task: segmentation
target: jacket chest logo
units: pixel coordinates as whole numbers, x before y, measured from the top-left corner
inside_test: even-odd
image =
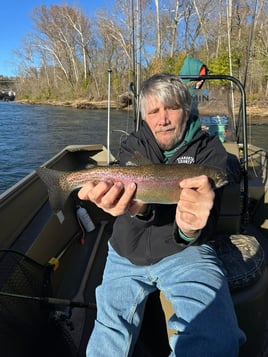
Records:
[[[194,164],[195,162],[194,157],[190,156],[184,156],[177,158],[177,163],[180,164]]]

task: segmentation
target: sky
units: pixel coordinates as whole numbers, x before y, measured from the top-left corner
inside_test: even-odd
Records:
[[[11,77],[12,76],[16,76],[16,67],[14,64],[16,57],[13,52],[20,49],[23,37],[25,37],[27,33],[31,33],[33,30],[33,25],[30,14],[33,8],[43,5],[49,6],[54,5],[71,5],[79,4],[82,10],[85,15],[94,16],[95,10],[104,6],[108,3],[110,3],[114,0],[78,0],[74,1],[70,0],[23,0],[14,0],[10,1],[5,1],[1,2],[0,12],[1,30],[0,55],[0,75]]]

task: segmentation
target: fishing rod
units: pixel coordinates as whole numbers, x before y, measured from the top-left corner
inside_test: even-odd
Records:
[[[59,305],[66,306],[72,308],[80,308],[97,309],[96,304],[92,303],[86,303],[79,301],[75,301],[67,299],[56,298],[50,297],[44,297],[32,296],[7,292],[0,291],[0,296],[4,296],[13,298],[17,298],[27,300],[35,301],[48,305]]]
[[[111,104],[110,103],[111,85],[111,77],[112,69],[108,69],[108,109],[107,126],[107,165],[111,164],[110,163],[110,128],[110,108]]]
[[[142,47],[141,43],[142,21],[141,0],[131,0],[132,26],[132,59],[133,63],[132,66],[133,76],[133,80],[129,86],[129,90],[132,96],[132,102],[134,122],[134,130],[138,131],[140,124],[139,101],[139,97],[141,77],[141,47]],[[134,7],[136,3],[136,8]]]

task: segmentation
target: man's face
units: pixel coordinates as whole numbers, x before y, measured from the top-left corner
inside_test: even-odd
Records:
[[[163,150],[170,150],[176,147],[181,140],[184,135],[188,118],[184,111],[181,107],[166,107],[157,99],[151,96],[148,100],[145,112],[145,119],[151,130],[159,146]]]

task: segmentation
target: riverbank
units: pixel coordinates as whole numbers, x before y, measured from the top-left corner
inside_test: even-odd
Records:
[[[51,105],[64,106],[70,107],[78,109],[107,109],[108,107],[108,102],[107,100],[97,101],[91,101],[82,99],[76,100],[36,100],[20,99],[15,100],[20,103],[29,104]],[[110,101],[110,108],[113,109],[126,109],[121,106],[115,101]]]
[[[248,122],[251,124],[255,125],[259,124],[260,125],[264,124],[268,124],[268,106],[262,107],[264,106],[252,106],[248,105],[247,108],[247,112]]]
[[[71,107],[77,109],[95,109],[93,110],[102,109],[108,109],[108,104],[107,100],[98,101],[78,100],[69,101],[67,100],[63,101],[57,100],[36,101],[22,99],[18,99],[17,102],[28,104],[54,105]],[[248,120],[250,124],[257,125],[268,124],[268,105],[264,106],[265,105],[247,105],[247,112]],[[132,108],[128,106],[124,107],[116,101],[110,101],[110,108],[113,110],[128,110]]]

